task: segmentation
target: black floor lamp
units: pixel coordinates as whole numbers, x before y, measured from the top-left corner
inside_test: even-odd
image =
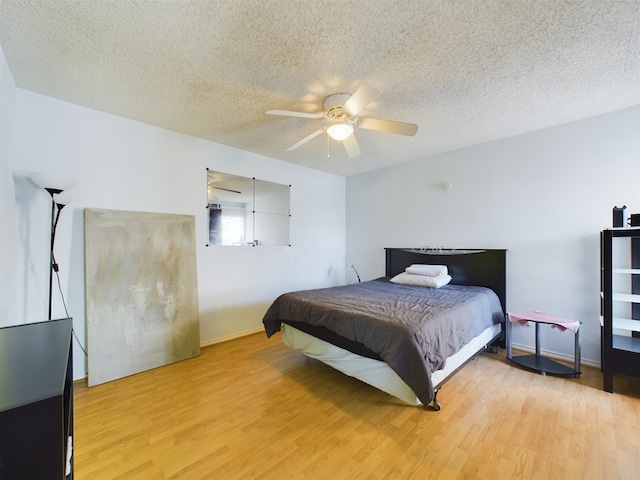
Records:
[[[55,259],[54,250],[55,236],[57,225],[61,211],[70,200],[64,196],[63,192],[75,184],[75,180],[62,176],[45,173],[31,173],[30,178],[35,184],[44,189],[50,194],[52,201],[51,213],[50,248],[49,279],[48,320],[52,319],[53,274],[58,271],[58,266]]]

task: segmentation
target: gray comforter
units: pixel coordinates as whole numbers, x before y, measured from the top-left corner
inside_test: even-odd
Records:
[[[283,321],[296,321],[325,327],[348,339],[359,342],[380,356],[413,390],[424,405],[430,404],[434,397],[431,373],[444,367],[446,358],[459,350],[473,338],[491,325],[504,321],[504,315],[498,298],[492,290],[483,287],[448,285],[437,289],[393,284],[385,278],[337,287],[286,293],[276,299],[264,316],[263,322],[268,338],[279,331]]]

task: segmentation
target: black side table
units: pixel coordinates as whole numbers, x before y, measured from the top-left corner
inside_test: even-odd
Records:
[[[539,372],[544,375],[548,374],[579,377],[581,372],[580,360],[581,356],[580,321],[560,317],[536,310],[532,311],[513,313],[507,313],[506,329],[507,359],[509,363],[518,365],[531,370]],[[558,327],[561,330],[570,329],[574,334],[574,367],[573,369],[563,364],[545,357],[540,354],[540,342],[539,331],[541,323],[548,324]],[[525,324],[530,321],[535,323],[535,354],[512,356],[511,335],[513,321],[514,322]]]

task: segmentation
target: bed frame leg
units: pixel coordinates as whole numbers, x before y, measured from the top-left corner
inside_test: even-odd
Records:
[[[489,353],[496,354],[498,353],[498,347],[505,348],[505,345],[503,345],[503,333],[502,335],[501,333],[500,338],[494,340],[489,344],[485,346],[485,350]]]
[[[440,411],[441,407],[441,405],[439,401],[437,399],[437,395],[439,391],[439,389],[436,389],[434,392],[434,398],[432,402],[432,406],[433,410],[438,411]]]

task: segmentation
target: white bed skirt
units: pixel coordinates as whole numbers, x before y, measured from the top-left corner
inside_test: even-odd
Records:
[[[286,324],[283,324],[283,343],[348,375],[354,377],[387,393],[394,396],[411,405],[422,404],[413,391],[385,362],[364,357],[353,353],[310,335]],[[498,324],[486,329],[460,350],[446,360],[445,368],[434,372],[431,377],[433,385],[437,388],[446,378],[454,372],[470,358],[485,347],[494,337],[500,333],[501,326]]]

